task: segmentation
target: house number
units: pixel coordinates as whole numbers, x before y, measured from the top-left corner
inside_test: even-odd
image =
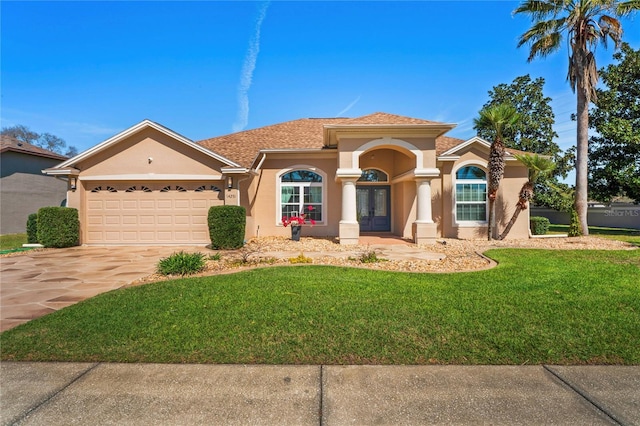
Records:
[[[230,193],[229,195],[228,193],[226,197],[229,199],[234,199],[236,198],[236,194]]]

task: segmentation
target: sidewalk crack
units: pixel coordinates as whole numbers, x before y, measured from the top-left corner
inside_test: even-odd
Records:
[[[87,370],[82,371],[68,382],[67,384],[45,396],[42,400],[24,412],[8,422],[7,424],[12,425],[17,424],[28,417],[32,413],[36,411],[41,407],[46,404],[50,401],[55,397],[68,388],[80,379],[97,367],[101,363],[95,363],[86,369]]]
[[[602,405],[599,401],[591,396],[587,391],[572,383],[567,379],[566,379],[559,373],[555,371],[549,366],[543,364],[543,368],[576,393],[594,407],[598,411],[602,413],[611,420],[617,424],[622,426],[626,426],[630,424],[625,421]]]

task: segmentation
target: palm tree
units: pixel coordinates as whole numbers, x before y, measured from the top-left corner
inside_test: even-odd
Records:
[[[535,184],[540,177],[550,174],[555,168],[555,163],[548,157],[537,154],[531,155],[522,155],[514,154],[514,157],[522,163],[528,168],[528,181],[523,184],[519,194],[519,199],[516,205],[516,209],[502,234],[497,239],[502,240],[507,236],[522,210],[527,209],[529,202],[533,199],[534,193],[534,188]]]
[[[479,113],[479,117],[474,119],[474,124],[475,128],[486,128],[491,129],[494,136],[490,149],[488,168],[489,168],[488,187],[489,211],[488,240],[491,240],[495,231],[495,201],[500,182],[504,174],[505,162],[504,158],[505,154],[505,146],[503,140],[504,132],[514,126],[520,118],[514,107],[507,104],[502,104],[483,109]]]
[[[520,37],[518,48],[525,44],[530,44],[529,62],[538,56],[544,57],[558,50],[561,46],[564,32],[568,36],[570,55],[569,60],[568,79],[573,91],[577,93],[577,140],[576,181],[574,205],[579,217],[583,234],[588,235],[587,219],[588,195],[588,110],[590,101],[595,99],[595,88],[598,77],[594,51],[599,41],[606,47],[607,40],[611,38],[617,49],[621,42],[622,28],[619,18],[629,15],[634,11],[640,9],[640,0],[619,1],[613,0],[525,0],[513,13],[529,15],[534,25]]]

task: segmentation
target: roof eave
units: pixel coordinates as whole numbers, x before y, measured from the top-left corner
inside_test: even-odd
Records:
[[[165,127],[148,119],[145,119],[139,123],[130,127],[97,145],[69,159],[57,166],[63,168],[73,166],[90,157],[147,128],[152,128],[189,146],[194,149],[231,167],[240,167],[240,165],[216,153]]]
[[[324,143],[325,147],[331,147],[336,146],[335,140],[340,132],[342,137],[346,134],[353,134],[354,137],[357,137],[357,133],[362,133],[369,130],[384,131],[392,131],[394,132],[401,131],[417,135],[418,136],[425,133],[432,137],[438,137],[443,135],[457,126],[455,123],[426,123],[422,124],[352,124],[348,125],[344,124],[329,124],[323,126],[324,138]]]

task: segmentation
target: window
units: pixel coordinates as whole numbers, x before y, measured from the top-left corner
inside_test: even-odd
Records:
[[[487,218],[487,179],[485,171],[476,166],[468,166],[460,168],[456,173],[455,196],[455,212],[456,222],[486,222]]]
[[[388,182],[388,178],[387,174],[382,171],[375,169],[366,169],[362,171],[362,175],[358,180],[358,182]]]
[[[301,212],[306,214],[307,219],[312,219],[318,222],[322,222],[323,218],[323,177],[319,174],[309,170],[296,170],[285,173],[279,179],[280,187],[280,213],[277,220],[280,221],[282,217],[292,217],[299,216]]]

